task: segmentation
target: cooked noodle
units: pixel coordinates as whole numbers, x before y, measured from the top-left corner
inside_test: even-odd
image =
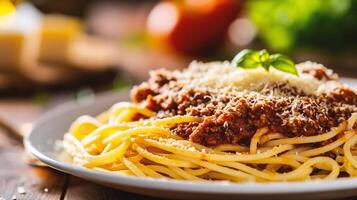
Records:
[[[283,134],[270,132],[268,128],[258,129],[252,138],[249,147],[239,145],[225,144],[210,148],[181,138],[170,132],[169,128],[180,123],[199,121],[200,118],[189,116],[177,116],[160,119],[150,119],[135,121],[130,120],[138,113],[147,117],[151,117],[155,114],[149,110],[138,105],[124,102],[116,104],[108,111],[95,118],[84,116],[77,119],[72,125],[68,133],[64,137],[64,148],[71,156],[75,164],[101,171],[143,177],[178,179],[196,181],[219,180],[227,180],[235,182],[252,181],[262,182],[285,181],[297,181],[321,179],[328,180],[337,178],[343,174],[351,176],[357,176],[357,160],[356,156],[357,130],[353,129],[357,119],[357,113],[352,114],[351,118],[326,133],[313,136],[304,136],[292,138],[286,138]],[[328,152],[333,153],[334,156],[326,156]],[[328,140],[332,141],[327,143],[320,143]]]

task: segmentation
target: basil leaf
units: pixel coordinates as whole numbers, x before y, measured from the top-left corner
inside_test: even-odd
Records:
[[[268,52],[266,52],[268,51],[264,49],[260,51],[259,52],[260,60],[261,62],[265,62],[269,60],[270,56]]]
[[[255,68],[262,67],[267,71],[269,71],[270,67],[273,67],[278,70],[296,75],[298,75],[298,72],[293,61],[288,58],[288,57],[281,54],[277,54],[269,55],[269,53],[265,50],[255,51],[247,49],[246,49],[237,54],[232,61],[232,65],[233,64],[238,67],[249,69]]]
[[[298,72],[293,61],[291,60],[286,56],[279,54],[274,54],[270,56],[270,65],[276,69],[277,69],[284,72],[290,73],[296,75],[298,75]]]
[[[269,62],[270,56],[268,52],[266,52],[268,51],[264,49],[260,51],[259,52],[259,57],[261,65],[266,71],[269,71],[270,64]]]
[[[250,69],[255,68],[257,68],[261,66],[260,57],[259,53],[257,51],[253,51],[248,49],[244,49],[246,50],[243,50],[234,57],[232,61],[233,64],[238,67]]]

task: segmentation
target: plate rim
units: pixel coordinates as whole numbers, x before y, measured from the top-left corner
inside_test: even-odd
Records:
[[[71,109],[75,109],[77,105],[74,100],[57,106],[45,113],[35,122],[32,130],[24,139],[25,148],[36,158],[50,167],[63,172],[89,180],[96,182],[105,183],[116,185],[158,190],[163,191],[194,193],[217,194],[230,194],[237,195],[241,194],[248,195],[260,195],[267,194],[271,195],[286,194],[295,194],[316,193],[357,189],[357,178],[341,178],[333,180],[319,181],[293,182],[255,183],[257,182],[234,183],[226,181],[218,182],[198,182],[178,180],[168,179],[159,179],[138,177],[116,174],[89,169],[54,159],[37,149],[31,140],[31,136],[35,134],[36,127],[43,125],[46,121],[51,120],[54,116],[63,115]],[[119,96],[119,93],[108,92],[97,95],[101,98],[96,98],[94,102],[89,106],[94,106],[101,103],[103,99],[114,94]],[[128,89],[121,92],[121,94],[128,94]],[[357,84],[357,79],[348,78],[351,80]]]

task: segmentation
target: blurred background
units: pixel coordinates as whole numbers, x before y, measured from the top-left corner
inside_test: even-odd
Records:
[[[357,76],[357,0],[285,0],[168,0],[164,1],[144,0],[33,0],[29,1],[17,0],[0,0],[0,99],[26,99],[36,104],[42,105],[53,99],[58,99],[62,96],[78,98],[90,95],[100,91],[120,90],[146,79],[148,71],[155,68],[182,69],[192,60],[230,60],[236,53],[245,48],[261,49],[265,48],[272,52],[281,52],[293,57],[296,62],[310,60],[320,62],[345,76]]]

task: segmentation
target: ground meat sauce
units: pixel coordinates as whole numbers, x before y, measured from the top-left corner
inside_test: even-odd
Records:
[[[316,79],[321,80],[337,80],[338,78],[337,74],[333,73],[333,71],[328,69],[323,66],[318,64],[313,64],[309,63],[305,65],[301,65],[300,69],[302,73],[310,74],[311,75],[315,77]]]
[[[357,112],[357,94],[350,88],[343,86],[336,88],[330,92],[317,96],[307,95],[285,84],[279,84],[273,85],[265,92],[261,92],[241,93],[232,91],[212,94],[208,89],[199,89],[183,84],[169,71],[158,70],[152,73],[149,81],[143,83],[132,90],[132,100],[137,103],[142,103],[149,109],[158,113],[155,117],[160,118],[178,115],[189,115],[201,117],[202,121],[196,122],[179,124],[170,129],[176,134],[186,139],[208,146],[213,146],[221,144],[248,144],[257,129],[264,127],[268,127],[271,131],[282,133],[289,137],[302,136],[311,136],[324,133],[350,117],[353,112]],[[301,73],[308,73],[314,75],[318,79],[335,79],[336,75],[326,71],[326,68],[313,68],[309,69],[305,66]],[[285,95],[273,96],[269,91],[277,89]]]

